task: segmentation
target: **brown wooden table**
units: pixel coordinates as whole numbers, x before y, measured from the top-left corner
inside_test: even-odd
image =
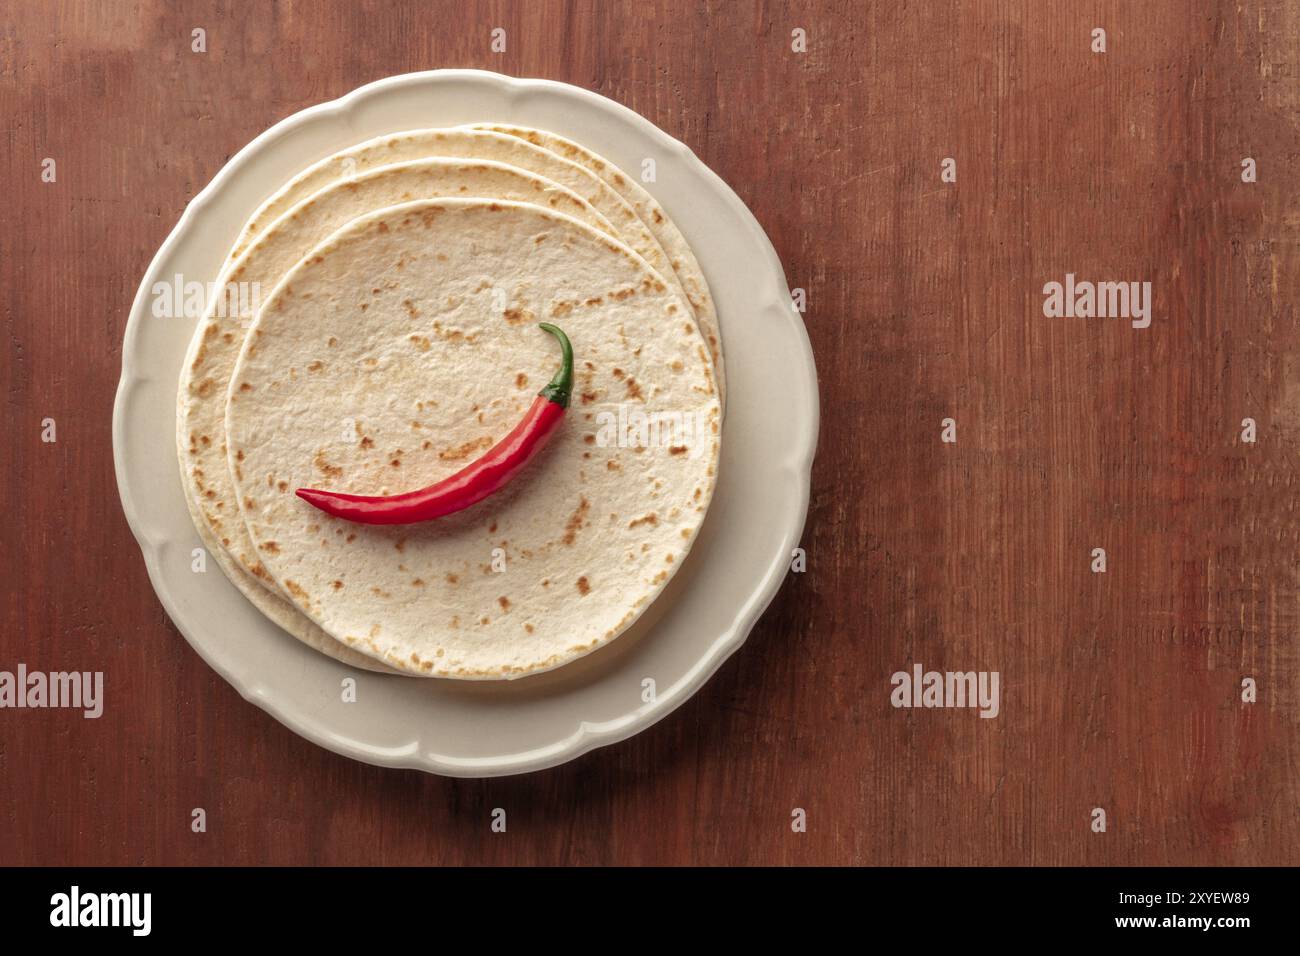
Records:
[[[1297,450],[1300,433],[1300,330],[1297,326],[1300,11],[1294,4],[1150,2],[770,3],[49,3],[19,0],[0,11],[0,256],[5,530],[0,565],[0,668],[104,670],[109,707],[98,721],[59,711],[0,710],[0,863],[596,863],[1183,864],[1300,863]],[[109,424],[128,307],[148,262],[188,202],[240,146],[283,116],[389,74],[453,65],[565,80],[621,101],[688,144],[748,202],[806,299],[824,406],[803,574],[791,578],[746,645],[691,702],[639,737],[546,773],[492,781],[458,781],[356,764],[298,739],[220,680],[181,639],[156,600],[116,495]],[[892,708],[890,675],[917,662],[938,670],[998,670],[1002,713],[985,721],[969,710]],[[1152,323],[1044,316],[1042,287],[1065,278],[1152,282]],[[491,808],[508,808],[509,833],[490,833]],[[490,52],[490,30],[507,29],[507,52]],[[190,832],[193,807],[206,808],[208,832]],[[206,29],[207,53],[190,52],[193,28]],[[791,832],[794,807],[807,810],[807,833]],[[40,441],[44,418],[57,420],[57,443]],[[1257,703],[1241,702],[1244,677],[1257,681]],[[1106,549],[1107,573],[1092,573],[1093,548]],[[41,182],[43,158],[56,159],[57,182]],[[941,442],[943,419],[955,419],[957,443]],[[1243,158],[1256,160],[1257,182],[1242,182]],[[1257,442],[1242,442],[1243,418],[1256,420]],[[793,29],[806,30],[807,52],[791,51]],[[1090,828],[1096,807],[1107,811],[1106,833]],[[957,182],[942,181],[944,158],[956,160]],[[1106,29],[1106,53],[1091,50],[1096,27]]]

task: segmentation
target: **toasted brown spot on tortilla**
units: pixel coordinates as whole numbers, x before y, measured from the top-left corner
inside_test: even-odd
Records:
[[[526,388],[528,383],[528,378],[526,374],[521,372],[516,375],[515,383],[518,388]]]
[[[309,595],[303,588],[294,581],[286,578],[284,581],[284,587],[290,594],[305,601],[309,601]]]
[[[591,445],[596,442],[596,435],[588,433],[590,434],[584,434],[583,439],[584,443]]]
[[[480,436],[480,437],[451,448],[445,449],[439,452],[439,459],[445,461],[456,461],[465,459],[475,451],[490,447],[492,443],[490,436]]]
[[[344,583],[340,580],[335,579],[332,583],[333,590],[339,590],[344,587]]]
[[[453,573],[447,573],[446,578],[447,582],[454,585],[458,583],[459,579],[457,575]]]
[[[360,441],[360,446],[363,448],[370,448],[374,446],[374,440],[368,436],[363,436]]]
[[[566,523],[564,536],[562,540],[565,545],[572,545],[576,539],[577,534],[584,526],[585,520],[590,508],[590,503],[584,496],[580,496],[580,502],[577,508],[571,515]]]
[[[273,541],[265,541],[260,546],[261,550],[266,551],[269,553],[276,554],[281,550],[277,542]]]
[[[338,342],[337,338],[333,336],[330,336],[327,341],[327,345],[331,347],[336,346]]]
[[[581,595],[585,596],[590,592],[591,588],[587,576],[582,576],[577,580],[576,585],[578,590]]]
[[[641,525],[646,524],[653,526],[657,526],[659,520],[657,514],[652,512],[629,522],[628,528],[635,528]]]
[[[610,298],[616,301],[622,301],[636,294],[636,289],[633,287],[628,287],[623,289],[613,291],[609,293]]]
[[[500,596],[498,599],[499,604],[503,610],[507,610],[511,607],[511,603],[508,598],[504,596]]]
[[[400,467],[401,463],[400,459],[395,458],[390,461],[390,466],[396,468]]]
[[[412,586],[419,587],[423,587],[425,584],[424,579],[417,578],[412,580]]]
[[[607,460],[606,465],[608,471],[617,471],[621,470],[621,466],[617,460],[612,458]]]
[[[580,394],[580,398],[583,404],[589,404],[595,401],[598,397],[598,393],[594,391],[586,391]]]
[[[634,378],[629,376],[625,383],[628,397],[637,400],[644,401],[644,395],[641,388]]]
[[[678,456],[685,454],[688,450],[687,446],[681,445],[676,446],[670,446],[668,450],[671,455]]]
[[[355,533],[349,533],[346,538],[345,541],[349,543],[355,540],[357,536]]]
[[[455,342],[464,341],[472,343],[478,338],[477,333],[466,335],[461,329],[447,329],[443,327],[442,323],[438,321],[433,321],[432,327],[436,335],[445,340]]]
[[[323,451],[319,451],[315,457],[314,463],[318,470],[327,476],[334,478],[342,476],[343,472],[342,468],[332,464],[326,459]]]
[[[394,542],[394,548],[399,552],[404,552],[406,542],[406,538],[397,538]]]
[[[525,308],[509,308],[504,311],[503,316],[509,324],[515,325],[527,322],[531,322],[535,317],[531,311]]]
[[[214,386],[214,381],[210,378],[206,378],[199,383],[195,390],[197,395],[201,398],[205,398],[211,393]]]
[[[524,628],[528,634],[534,633],[535,627],[530,623],[525,623]]]
[[[311,372],[316,372],[321,370],[324,366],[323,362],[318,360],[312,362],[307,365],[307,370]]]

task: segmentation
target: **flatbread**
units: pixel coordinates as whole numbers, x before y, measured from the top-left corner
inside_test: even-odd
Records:
[[[266,300],[245,341],[227,394],[228,459],[242,515],[266,569],[295,605],[331,636],[391,667],[413,674],[470,679],[511,678],[555,668],[603,645],[625,631],[665,586],[689,550],[712,495],[720,444],[720,407],[709,352],[684,300],[633,250],[575,218],[531,204],[473,199],[437,199],[403,204],[358,218],[311,251]],[[553,439],[505,489],[459,514],[401,528],[358,525],[324,515],[293,495],[300,486],[384,495],[425,486],[460,469],[514,426],[559,363],[554,341],[535,325],[551,320],[569,332],[577,355],[574,403]],[[504,305],[492,290],[508,290]]]
[[[611,164],[577,144],[545,131],[502,126],[508,133],[470,126],[409,131],[377,137],[334,154],[314,163],[266,200],[248,221],[231,254],[237,257],[259,232],[292,205],[329,184],[378,166],[434,156],[489,159],[505,162],[541,175],[578,193],[608,219],[620,236],[687,299],[714,356],[716,382],[725,406],[721,335],[707,282],[682,234],[648,193]],[[556,147],[555,151],[532,143],[544,138]]]
[[[310,647],[353,665],[376,669],[375,662],[334,642],[284,598],[262,566],[241,518],[227,463],[224,430],[226,392],[251,316],[225,306],[241,302],[256,306],[254,288],[265,298],[296,263],[321,241],[358,215],[411,199],[470,195],[533,201],[568,213],[609,234],[609,222],[572,191],[513,166],[482,160],[431,159],[382,167],[333,184],[293,207],[266,230],[222,274],[218,286],[250,290],[241,301],[237,295],[215,298],[197,330],[183,371],[179,391],[177,438],[187,504],[205,545],[234,584],[269,618]]]

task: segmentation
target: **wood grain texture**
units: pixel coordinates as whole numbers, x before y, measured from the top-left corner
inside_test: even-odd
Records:
[[[105,670],[110,706],[95,722],[58,711],[0,711],[0,863],[434,863],[1300,864],[1300,728],[1297,716],[1297,441],[1300,437],[1300,329],[1297,325],[1300,12],[1293,3],[1142,2],[768,3],[49,3],[18,0],[0,10],[0,289],[4,542],[0,555],[0,668]],[[305,743],[241,698],[192,652],[162,612],[116,498],[109,425],[128,310],[143,271],[187,203],[235,151],[281,117],[389,74],[453,65],[569,81],[623,102],[686,143],[736,190],[771,236],[793,286],[805,289],[824,408],[803,574],[792,577],[742,650],[685,706],[641,736],[549,772],[503,780],[457,781],[363,766]],[[890,675],[917,660],[932,668],[1001,672],[1002,714],[891,708]],[[1154,323],[1044,318],[1041,286],[1072,271],[1082,279],[1151,280]],[[509,833],[489,833],[491,808],[508,809]],[[1259,703],[1239,702],[1242,677],[1259,681]],[[1108,573],[1089,573],[1091,548],[1107,549]],[[492,27],[508,30],[508,52],[489,52]],[[192,807],[207,809],[208,833],[190,833]],[[208,53],[190,53],[190,30],[207,29]],[[1240,443],[1242,418],[1258,420],[1259,442]],[[791,808],[807,809],[808,833],[791,833]],[[1089,51],[1092,28],[1107,29],[1108,53]],[[940,182],[942,158],[957,159],[958,183]],[[1095,806],[1110,815],[1104,836],[1088,829]],[[41,183],[42,158],[57,159],[58,183]],[[1242,157],[1258,161],[1259,182],[1241,182]],[[40,442],[43,418],[58,420],[57,444]],[[957,420],[957,444],[939,442],[943,418]],[[790,51],[794,27],[808,31],[807,53]]]

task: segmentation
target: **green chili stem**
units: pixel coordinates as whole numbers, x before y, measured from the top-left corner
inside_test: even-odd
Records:
[[[539,327],[556,338],[562,348],[562,363],[552,380],[537,394],[565,408],[569,407],[573,382],[573,352],[571,343],[566,334],[556,326],[548,323],[539,323]]]

